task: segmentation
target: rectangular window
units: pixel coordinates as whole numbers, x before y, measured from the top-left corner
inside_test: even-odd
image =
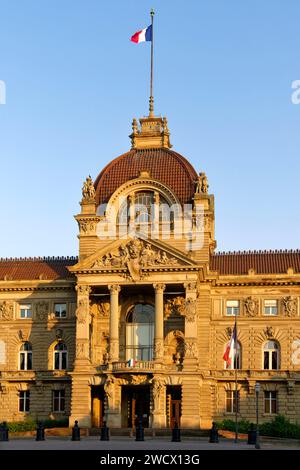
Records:
[[[21,304],[20,307],[20,318],[24,319],[28,318],[32,318],[32,309],[31,304]]]
[[[29,412],[30,408],[30,391],[21,391],[19,395],[19,411],[22,412]]]
[[[235,413],[236,411],[236,404],[237,406],[237,410],[239,413],[239,391],[236,392],[235,390],[227,390],[226,393],[226,412],[229,413]],[[237,397],[237,401],[236,399]]]
[[[264,400],[265,406],[264,404],[265,414],[277,414],[277,392],[275,391],[265,391],[264,394]]]
[[[154,329],[154,324],[130,324],[130,323],[126,325],[126,360],[134,359],[135,360],[145,361],[149,361],[153,360],[153,351]]]
[[[229,316],[238,316],[239,314],[239,301],[237,300],[228,300],[226,303],[226,315]]]
[[[53,391],[53,412],[64,412],[65,410],[65,390],[57,390]]]
[[[23,351],[25,352],[20,352],[20,370],[32,370],[32,352],[30,351]]]
[[[278,304],[277,300],[265,300],[264,303],[264,315],[276,316],[278,313]]]
[[[55,313],[55,317],[58,318],[66,318],[67,314],[67,307],[66,303],[59,303],[55,304],[55,309],[54,307]]]

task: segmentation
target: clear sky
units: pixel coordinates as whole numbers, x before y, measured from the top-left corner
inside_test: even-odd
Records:
[[[105,164],[128,149],[132,118],[144,116],[148,111],[150,43],[135,45],[129,41],[130,35],[149,24],[149,10],[155,8],[155,111],[168,117],[173,148],[188,158],[198,171],[206,171],[216,204],[216,236],[219,250],[270,249],[298,248],[300,229],[299,197],[300,193],[300,106],[291,103],[292,82],[300,78],[299,39],[300,0],[111,0],[0,0],[0,79],[6,83],[6,105],[0,105],[1,213],[0,256],[76,255],[78,249],[77,224],[73,217],[79,210],[82,182],[89,173],[95,178]]]

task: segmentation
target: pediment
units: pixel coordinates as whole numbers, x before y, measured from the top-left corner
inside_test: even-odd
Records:
[[[194,267],[198,265],[182,252],[168,245],[160,240],[147,240],[137,237],[124,240],[117,240],[109,244],[84,260],[75,265],[70,268],[71,272],[84,271],[107,271],[125,269],[129,270],[130,274],[133,279],[139,279],[141,271],[156,268],[163,268],[170,269],[186,267]]]

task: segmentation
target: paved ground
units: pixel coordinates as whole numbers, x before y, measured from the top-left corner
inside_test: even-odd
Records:
[[[192,450],[196,451],[207,450],[255,450],[254,446],[249,446],[244,441],[237,444],[228,440],[222,440],[217,444],[209,444],[205,438],[183,438],[181,443],[175,443],[166,438],[145,438],[145,442],[136,442],[134,438],[122,437],[112,437],[110,441],[104,442],[95,437],[82,438],[80,442],[74,442],[67,438],[48,437],[46,441],[37,442],[32,438],[16,438],[12,439],[8,442],[0,442],[0,451],[7,450],[97,450],[101,451],[112,450],[166,450],[170,451],[183,450]],[[294,443],[290,445],[278,443],[262,443],[262,449],[267,450],[300,450]]]

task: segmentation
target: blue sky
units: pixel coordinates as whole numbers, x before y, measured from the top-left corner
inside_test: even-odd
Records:
[[[132,118],[147,114],[149,87],[149,43],[136,45],[128,40],[135,31],[148,25],[150,7],[155,8],[155,111],[168,117],[173,148],[188,158],[198,171],[206,171],[211,191],[215,194],[216,214],[216,236],[219,250],[269,249],[298,248],[300,228],[299,189],[300,105],[291,104],[292,82],[300,78],[299,45],[300,2],[296,0],[213,0],[209,1],[189,0],[116,0],[109,2],[97,0],[0,0],[0,79],[6,82],[6,105],[0,105],[1,213],[0,256],[76,255],[78,250],[77,225],[73,217],[79,210],[82,182],[89,173],[95,178],[105,164],[128,149]]]

